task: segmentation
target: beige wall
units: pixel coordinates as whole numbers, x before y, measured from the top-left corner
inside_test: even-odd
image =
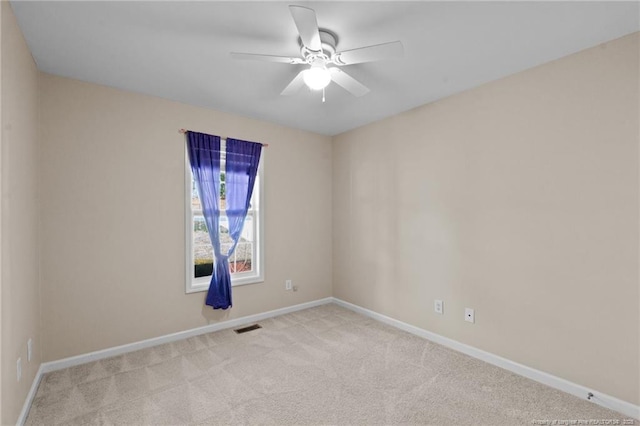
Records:
[[[333,146],[334,296],[636,404],[640,403],[639,386],[639,296],[638,253],[639,37],[637,33],[335,137]],[[475,308],[476,324],[463,322],[464,307]],[[433,313],[433,299],[445,301],[445,315]]]
[[[201,326],[217,321],[271,310],[330,296],[332,274],[331,197],[332,147],[330,138],[250,119],[49,75],[41,75],[42,187],[42,317],[45,361],[49,361]],[[180,128],[269,143],[264,153],[265,180],[265,283],[233,287],[234,307],[228,311],[216,311],[204,306],[205,293],[185,294],[184,175],[184,136],[177,133]],[[290,277],[299,288],[297,292],[284,291],[284,281]]]
[[[1,99],[1,126],[2,131],[1,164],[2,199],[1,206],[1,230],[2,328],[1,332],[2,374],[2,424],[15,423],[39,366],[41,350],[39,301],[38,204],[38,72],[8,2],[2,1],[0,6],[2,10],[1,39],[2,46],[1,61],[2,94]],[[27,359],[27,341],[30,337],[34,343],[34,357],[30,363]],[[22,379],[18,383],[16,377],[16,363],[19,356],[22,360]]]
[[[2,230],[2,218],[1,197],[0,199],[0,425],[2,422],[3,414],[2,405],[3,405],[2,400],[3,399],[2,388],[4,387],[3,374],[2,375],[4,358],[2,352],[2,335],[3,337],[2,328],[3,321],[2,320],[2,269],[2,239],[3,235]],[[3,27],[2,23],[3,11],[4,8],[0,4],[0,126],[2,125],[2,64],[2,39]],[[0,194],[1,194],[2,180],[3,182],[1,169],[2,159],[2,132],[2,127],[0,127]]]
[[[0,425],[2,422],[3,417],[2,413],[3,399],[2,388],[4,387],[3,374],[4,357],[2,353],[2,335],[3,337],[2,328],[3,321],[2,320],[2,273],[3,270],[2,265],[2,239],[3,235],[2,230],[2,218],[1,197],[0,199]],[[2,64],[2,41],[3,27],[2,23],[3,17],[3,8],[0,4],[0,126],[2,126]],[[2,145],[3,136],[2,127],[0,127],[0,193],[1,195],[2,180],[2,171],[1,167],[2,161]]]

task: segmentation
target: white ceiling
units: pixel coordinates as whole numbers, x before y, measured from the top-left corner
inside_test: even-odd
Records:
[[[45,72],[256,118],[327,135],[333,135],[567,55],[615,38],[640,30],[640,3],[636,2],[306,2],[226,2],[160,1],[98,2],[12,1],[13,8],[39,69]],[[296,28],[288,9],[289,3],[315,8],[320,28],[330,29],[339,36],[338,51],[398,40],[404,44],[405,59],[347,66],[342,68],[372,90],[365,96],[357,99],[334,84],[328,86],[324,105],[320,93],[303,88],[297,95],[285,97],[278,94],[304,66],[233,60],[228,56],[230,51],[292,56],[300,56]]]

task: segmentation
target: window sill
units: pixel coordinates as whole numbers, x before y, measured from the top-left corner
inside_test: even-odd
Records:
[[[264,277],[242,277],[244,278],[232,279],[232,287],[246,285],[264,283]],[[193,282],[189,288],[187,289],[185,293],[188,294],[208,291],[209,285],[210,277],[206,277],[208,282],[204,283],[198,282]]]

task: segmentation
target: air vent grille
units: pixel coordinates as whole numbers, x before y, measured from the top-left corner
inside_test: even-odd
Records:
[[[252,325],[241,328],[233,330],[238,334],[246,333],[247,332],[262,328],[259,324],[254,324]]]

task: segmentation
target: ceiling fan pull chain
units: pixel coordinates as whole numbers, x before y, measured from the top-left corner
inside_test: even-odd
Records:
[[[323,96],[322,97],[322,101],[324,104],[325,100],[325,90],[323,87],[322,92]]]

